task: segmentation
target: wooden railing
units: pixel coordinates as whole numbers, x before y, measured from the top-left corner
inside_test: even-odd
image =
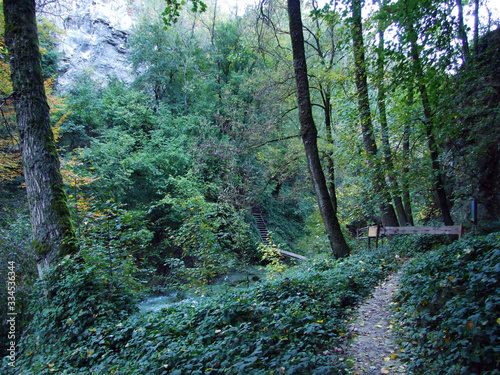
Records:
[[[378,247],[378,239],[381,238],[396,235],[421,234],[440,235],[456,235],[460,238],[462,237],[464,232],[463,228],[463,224],[456,226],[416,226],[394,227],[372,226],[358,229],[358,239],[366,238],[368,243],[367,246],[370,247],[370,240],[375,239],[376,243],[376,247]]]

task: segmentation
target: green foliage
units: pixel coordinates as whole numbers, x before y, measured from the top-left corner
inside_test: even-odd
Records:
[[[219,12],[183,18],[182,9],[192,5],[194,13],[205,10],[205,3],[169,0],[163,18],[156,3],[147,4],[149,10],[130,38],[130,60],[137,78],[131,86],[112,78],[105,87],[83,75],[70,91],[61,125],[60,146],[71,208],[85,266],[66,258],[45,287],[50,297],[34,296],[32,309],[35,317],[21,349],[23,373],[250,373],[340,373],[344,371],[332,351],[344,338],[344,320],[353,306],[396,266],[386,246],[367,254],[357,248],[353,257],[337,262],[327,257],[308,261],[286,271],[273,245],[257,245],[258,231],[249,210],[260,203],[266,222],[280,248],[312,256],[330,248],[312,193],[295,114],[295,93],[290,69],[289,36],[275,31],[288,27],[284,9],[269,1],[257,12],[246,12],[244,16],[221,18]],[[371,25],[379,16],[391,21],[400,40],[392,39],[387,47],[387,110],[396,176],[409,184],[415,219],[424,221],[436,215],[421,101],[414,89],[416,73],[408,58],[410,31],[407,16],[412,16],[420,44],[428,42],[420,51],[436,127],[432,130],[441,153],[450,145],[444,165],[453,166],[445,185],[464,201],[479,187],[493,204],[485,205],[495,214],[495,171],[497,159],[494,125],[498,114],[493,80],[496,70],[495,47],[487,48],[478,64],[456,87],[450,77],[457,68],[459,52],[453,40],[455,21],[450,18],[453,2],[419,1],[398,1],[367,20],[366,46],[367,60],[373,57]],[[376,220],[379,203],[361,145],[351,63],[350,25],[342,19],[341,10],[326,7],[311,20],[304,17],[312,99],[317,124],[331,116],[331,137],[319,126],[320,153],[333,153],[339,216],[343,224]],[[152,292],[189,284],[208,284],[229,270],[245,268],[263,255],[274,278],[246,291],[236,290],[202,303],[178,304],[157,314],[124,318],[130,290],[137,290],[146,280]],[[457,304],[466,304],[467,288],[453,284],[474,279],[472,290],[480,297],[489,282],[477,281],[472,274],[486,273],[477,261],[466,276],[453,276],[443,288],[427,274],[420,278],[432,285],[415,291],[442,310],[454,308],[441,321],[422,307],[415,316],[415,336],[423,315],[432,325],[463,318],[473,345],[484,344],[484,354],[491,354],[481,320],[463,315]],[[1,261],[14,257],[22,275],[18,298],[24,311],[33,282],[34,260],[25,256],[28,229],[24,219],[0,231]],[[396,236],[390,243],[401,256],[412,256],[434,250],[444,236]],[[412,338],[435,359],[438,367],[449,347],[454,359],[468,345],[460,332],[435,348]],[[54,30],[47,24],[42,42],[45,74],[55,73]],[[452,254],[436,258],[433,254],[424,255],[433,270],[455,264]],[[443,304],[430,295],[437,284],[440,292],[459,294]],[[408,154],[402,156],[400,144],[408,130],[410,142]],[[160,18],[172,22],[180,21],[165,30]],[[374,134],[377,142],[381,132],[374,117]],[[475,177],[477,171],[485,171],[483,183]],[[383,173],[378,156],[373,168]],[[463,274],[468,268],[463,265],[452,272]],[[417,331],[427,338],[438,334]],[[461,254],[453,244],[450,253]],[[462,208],[455,203],[457,215]]]
[[[41,61],[44,80],[55,76],[58,72],[58,65],[60,58],[60,53],[56,49],[57,38],[63,31],[58,29],[49,21],[43,18],[41,18],[38,23],[38,32],[41,54]]]
[[[441,235],[397,235],[390,239],[390,244],[393,249],[401,255],[405,257],[412,257],[417,255],[421,253],[424,253],[443,245],[449,239],[445,236]]]
[[[101,208],[92,205],[89,211],[79,213],[84,217],[77,233],[80,240],[81,254],[86,263],[93,265],[95,274],[107,278],[114,278],[130,290],[137,290],[148,275],[148,271],[139,267],[146,254],[148,249],[151,244],[153,235],[144,224],[144,213],[139,211],[128,211],[111,200],[107,200]]]
[[[500,360],[498,338],[500,334],[500,286],[498,278],[500,271],[500,235],[496,233],[485,237],[468,238],[419,257],[407,266],[397,300],[399,304],[398,316],[402,323],[401,334],[410,371],[419,374],[500,374],[499,367]]]
[[[38,282],[31,295],[30,312],[33,317],[17,349],[25,355],[16,362],[16,366],[28,368],[34,373],[49,373],[54,365],[63,356],[67,362],[62,366],[77,368],[85,366],[96,359],[80,348],[87,343],[92,343],[96,345],[103,345],[102,334],[115,324],[137,310],[136,301],[132,294],[124,288],[120,281],[112,277],[104,277],[95,272],[95,266],[84,262],[80,256],[67,256],[44,276],[44,280]]]
[[[169,239],[174,245],[182,248],[182,256],[187,264],[184,270],[185,275],[191,284],[209,284],[214,277],[224,273],[233,265],[238,257],[246,257],[250,244],[250,240],[248,232],[248,226],[245,222],[242,213],[226,202],[221,201],[216,203],[208,201],[202,193],[202,184],[197,183],[191,175],[186,178],[178,178],[175,182],[175,196],[168,195],[161,203],[171,206],[172,211],[177,212],[183,218],[179,228],[172,230]]]
[[[300,239],[299,244],[299,248],[307,248],[309,254],[318,254],[328,252],[331,246],[329,242],[319,210],[316,205],[314,210],[307,218],[304,223],[305,227],[305,232],[304,236]]]
[[[167,6],[162,14],[163,18],[163,22],[164,22],[166,26],[170,26],[178,21],[182,7],[186,4],[186,0],[166,0]],[[206,4],[200,0],[192,0],[192,6],[191,11],[196,13],[197,12],[204,12],[206,9]]]
[[[130,296],[110,291],[109,299],[102,299],[108,290],[105,282],[94,278],[92,270],[86,270],[70,259],[64,260],[61,267],[71,272],[57,281],[52,278],[47,290],[57,287],[58,294],[52,297],[56,303],[43,304],[43,313],[39,314],[32,327],[38,326],[39,340],[50,341],[50,346],[36,347],[36,336],[27,336],[21,348],[18,365],[23,374],[48,373],[52,371],[63,373],[88,373],[133,374],[149,373],[196,374],[206,373],[219,374],[308,374],[347,373],[334,350],[345,340],[346,330],[345,319],[352,308],[371,291],[373,287],[398,265],[388,248],[380,249],[380,259],[372,252],[338,261],[328,257],[307,261],[287,274],[287,278],[278,278],[247,289],[233,289],[216,297],[178,303],[158,312],[131,316],[118,322],[114,317],[127,315],[126,311],[120,313],[118,307],[128,308],[125,302]],[[88,283],[92,284],[96,299],[89,300]],[[80,306],[88,306],[95,316],[93,320],[87,309]],[[61,309],[63,298],[70,307]]]
[[[284,272],[287,267],[282,261],[283,256],[281,253],[280,247],[273,242],[271,233],[269,233],[269,242],[265,243],[259,243],[258,250],[261,255],[263,263],[267,263],[265,267],[268,277],[273,278],[278,276]]]
[[[30,316],[28,311],[29,297],[37,276],[36,267],[36,261],[34,255],[30,251],[30,236],[25,235],[30,231],[29,219],[27,215],[19,215],[16,220],[8,225],[0,227],[0,301],[4,301],[0,306],[0,321],[5,322],[8,318],[7,314],[9,306],[14,308],[16,324],[16,340],[18,340],[25,327],[29,320]],[[11,340],[7,340],[9,326],[6,324],[0,324],[0,332],[2,339],[0,349],[0,357],[6,355],[5,351],[7,343]],[[15,296],[15,305],[7,304],[13,299],[8,299],[9,296]],[[9,279],[9,272],[14,272],[14,280]],[[15,292],[10,288],[15,285]],[[13,281],[13,284],[8,284],[8,281]]]
[[[262,201],[263,212],[268,228],[273,233],[273,240],[279,245],[281,249],[301,253],[304,248],[310,248],[310,243],[302,244],[300,241],[306,233],[305,223],[308,217],[313,211],[313,200],[308,189],[310,185],[302,186],[305,191],[298,191],[301,186],[294,186],[304,182],[304,180],[294,181],[295,177],[289,182],[283,182],[279,198],[267,197]],[[296,198],[299,193],[302,197],[301,201]]]

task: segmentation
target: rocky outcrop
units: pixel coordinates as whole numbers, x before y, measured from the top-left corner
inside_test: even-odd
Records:
[[[40,9],[39,16],[45,17],[64,32],[58,37],[58,50],[61,55],[57,88],[61,91],[65,91],[76,78],[84,72],[88,73],[94,80],[105,84],[110,76],[114,76],[121,80],[129,82],[133,79],[131,65],[127,58],[127,40],[134,24],[138,5],[138,0],[64,0],[57,3],[56,7],[47,7]]]

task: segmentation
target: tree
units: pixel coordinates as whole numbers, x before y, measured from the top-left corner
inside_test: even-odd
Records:
[[[324,116],[324,121],[326,136],[326,147],[324,160],[326,164],[326,174],[329,191],[333,206],[336,211],[338,207],[335,180],[334,145],[333,134],[332,113],[333,109],[332,102],[332,92],[335,85],[332,72],[337,58],[338,44],[335,38],[335,26],[341,23],[340,18],[334,9],[327,17],[323,16],[325,25],[324,31],[319,21],[321,17],[321,12],[318,8],[318,4],[313,1],[313,12],[317,14],[314,18],[316,29],[314,30],[306,28],[312,40],[309,44],[319,60],[319,72],[310,74],[311,82],[315,77],[317,82],[310,84],[312,88],[319,92],[320,96],[320,104],[315,104],[322,109]],[[322,36],[324,39],[326,35],[326,43],[322,43]]]
[[[288,0],[288,9],[290,28],[290,33],[293,55],[293,62],[297,87],[297,95],[301,133],[312,182],[321,215],[323,219],[333,253],[338,258],[349,256],[349,249],[342,234],[336,213],[334,209],[320,161],[317,143],[317,130],[314,122],[310,97],[305,54],[300,5],[300,0]]]
[[[17,120],[20,135],[24,174],[33,235],[33,245],[37,258],[37,266],[40,278],[54,260],[61,256],[77,252],[78,246],[71,221],[62,179],[59,168],[59,162],[49,115],[49,107],[44,87],[36,21],[34,0],[4,0],[4,8],[6,45],[9,51],[12,82]]]
[[[410,139],[411,127],[408,121],[405,121],[403,139],[403,143],[402,147],[403,151],[403,160],[404,164],[403,171],[403,177],[401,189],[402,189],[403,203],[406,217],[409,225],[412,226],[414,225],[412,208],[411,203],[410,191],[408,178],[410,170],[409,168],[410,152]],[[413,87],[409,91],[407,101],[409,107],[413,106]]]
[[[382,217],[382,221],[385,226],[398,226],[398,221],[393,207],[390,201],[390,196],[382,174],[377,172],[378,168],[376,161],[378,151],[373,132],[373,128],[370,109],[368,87],[365,63],[365,57],[363,36],[361,10],[362,10],[361,0],[352,0],[352,34],[354,55],[355,75],[355,80],[358,93],[358,107],[362,131],[363,144],[366,154],[368,167],[373,172],[372,176],[376,194],[379,200],[379,207]]]
[[[424,114],[425,130],[428,147],[430,152],[431,162],[434,178],[434,185],[442,214],[443,221],[445,225],[453,225],[453,221],[451,217],[447,194],[445,188],[439,160],[439,155],[438,146],[433,133],[436,124],[433,115],[420,55],[421,48],[418,44],[418,36],[415,27],[411,11],[406,7],[405,25],[407,32],[410,45],[411,55],[418,90],[420,94]]]
[[[464,22],[462,0],[456,0],[456,2],[458,10],[458,33],[460,40],[461,38],[462,46],[462,53],[464,62],[468,62],[470,60],[470,56],[469,45],[465,27]]]
[[[406,214],[400,192],[399,183],[395,176],[394,164],[389,139],[389,132],[386,105],[386,91],[384,79],[385,73],[385,36],[385,26],[383,18],[379,18],[378,23],[378,27],[379,45],[377,51],[377,103],[381,133],[384,164],[386,171],[387,180],[393,196],[393,200],[398,219],[401,226],[406,226],[407,222]]]

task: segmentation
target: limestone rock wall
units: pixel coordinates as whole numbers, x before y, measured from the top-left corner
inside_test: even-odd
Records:
[[[103,84],[107,82],[109,76],[115,76],[120,79],[128,82],[133,79],[131,66],[127,59],[127,42],[129,35],[136,20],[137,8],[139,4],[139,0],[61,0],[54,4],[39,8],[38,17],[45,17],[56,25],[63,33],[59,36],[58,47],[61,57],[57,87],[61,91],[65,91],[80,73],[86,72],[90,73],[92,79]]]

